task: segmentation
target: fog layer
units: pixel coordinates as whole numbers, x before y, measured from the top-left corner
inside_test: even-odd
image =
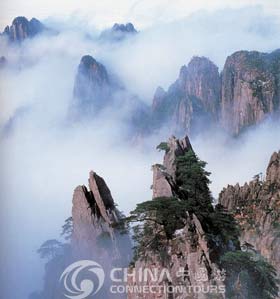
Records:
[[[142,31],[136,36],[121,43],[100,43],[96,37],[98,33],[95,28],[81,26],[74,30],[72,24],[65,24],[56,28],[61,33],[51,36],[41,36],[23,43],[21,48],[10,47],[1,39],[0,55],[7,58],[9,65],[0,72],[1,107],[0,114],[1,136],[1,232],[4,237],[1,250],[1,285],[6,298],[26,299],[31,291],[41,288],[43,264],[39,261],[35,251],[44,240],[59,236],[60,227],[71,212],[72,192],[77,185],[87,184],[88,174],[91,169],[104,177],[120,209],[127,213],[134,208],[137,202],[151,199],[150,186],[152,182],[151,164],[161,161],[162,154],[154,150],[157,144],[168,136],[164,133],[150,137],[137,146],[124,138],[127,129],[122,119],[122,111],[107,110],[97,117],[93,115],[91,121],[73,125],[67,121],[67,111],[72,98],[74,79],[81,56],[89,53],[105,65],[109,72],[119,77],[130,92],[151,103],[153,92],[158,85],[168,86],[177,78],[180,66],[188,62],[193,55],[203,55],[209,57],[221,67],[227,55],[239,49],[270,51],[278,47],[280,26],[275,19],[264,17],[261,8],[234,10],[226,10],[214,13],[201,12],[189,18],[168,24],[155,26]],[[212,173],[212,189],[215,196],[228,183],[243,182],[264,169],[272,152],[279,149],[279,124],[268,122],[243,136],[240,140],[234,141],[218,132],[208,132],[192,139],[195,150],[201,158],[209,163],[208,168]],[[59,22],[49,21],[48,26],[58,26]]]

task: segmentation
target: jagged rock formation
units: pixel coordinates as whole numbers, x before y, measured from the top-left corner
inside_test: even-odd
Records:
[[[130,280],[129,283],[134,286],[155,286],[158,291],[153,293],[139,294],[128,293],[128,299],[143,298],[147,299],[162,298],[190,298],[194,299],[215,298],[224,298],[223,293],[209,291],[210,286],[213,285],[219,290],[224,290],[224,285],[222,281],[216,281],[214,276],[219,270],[218,265],[212,260],[210,247],[202,223],[194,213],[190,213],[182,229],[177,230],[173,238],[165,243],[165,257],[163,261],[159,254],[147,249],[145,253],[135,261],[134,266],[130,268],[131,273],[136,273],[136,278],[134,281]],[[172,136],[164,146],[166,151],[163,165],[153,165],[153,199],[156,201],[159,197],[164,198],[168,201],[171,196],[178,196],[181,191],[177,184],[177,174],[176,159],[193,150],[187,136],[181,141]],[[141,269],[149,269],[152,271],[157,268],[159,274],[164,269],[168,269],[170,275],[165,275],[162,280],[143,282],[137,274]],[[163,287],[183,286],[191,289],[168,294],[163,290]],[[206,291],[196,293],[191,290],[195,286]],[[203,273],[204,279],[198,279],[199,274]],[[157,229],[155,225],[153,234],[157,234]],[[210,207],[209,213],[212,211]]]
[[[280,277],[280,196],[280,151],[274,153],[271,158],[267,168],[265,181],[262,178],[262,174],[256,175],[254,180],[242,186],[237,185],[224,188],[220,194],[219,199],[220,203],[233,213],[241,228],[241,234],[240,239],[243,246],[255,251],[263,256],[275,267],[279,277]]]
[[[204,57],[194,57],[187,66],[181,67],[179,78],[175,83],[171,85],[166,93],[160,86],[156,91],[152,106],[152,113],[153,125],[156,127],[161,126],[165,123],[171,124],[174,132],[185,133],[189,133],[201,128],[205,121],[207,121],[211,123],[218,119],[218,113],[220,89],[220,81],[218,69],[211,61]]]
[[[249,126],[259,123],[274,112],[279,111],[280,99],[280,87],[279,83],[280,63],[280,51],[278,50],[269,54],[252,51],[253,52],[244,51],[236,52],[227,58],[222,74],[222,88],[221,111],[221,121],[223,126],[234,134],[238,134],[242,130]]]
[[[12,42],[21,42],[26,39],[31,38],[42,32],[45,28],[43,24],[38,20],[36,18],[32,18],[29,22],[27,18],[21,16],[20,17],[16,17],[13,21],[11,26],[7,26],[4,30],[3,35],[8,37],[9,41]]]
[[[120,41],[127,37],[132,36],[138,33],[133,24],[132,23],[122,24],[115,23],[111,29],[105,30],[102,32],[100,36],[101,40],[116,41]]]
[[[194,57],[188,65],[181,68],[179,78],[166,92],[160,87],[156,91],[153,101],[152,108],[152,127],[156,128],[165,125],[172,127],[172,132],[179,133],[195,133],[204,129],[206,125],[213,124],[223,128],[233,135],[237,135],[250,126],[258,124],[271,115],[275,115],[279,118],[280,106],[279,78],[280,66],[280,49],[269,54],[257,52],[240,51],[233,54],[227,58],[223,71],[219,74],[218,69],[213,63],[206,58],[202,57]]]
[[[142,132],[147,132],[147,128],[149,128],[149,106],[136,96],[128,92],[122,84],[114,74],[109,74],[104,65],[99,62],[89,55],[85,55],[81,59],[75,79],[72,102],[69,108],[69,116],[70,120],[78,121],[94,119],[105,109],[109,109],[122,115],[122,121],[127,124],[127,135],[135,137],[135,131]]]
[[[270,116],[280,117],[280,87],[279,83],[280,61],[280,49],[269,54],[243,51],[235,53],[228,57],[223,70],[220,75],[216,65],[205,57],[193,57],[188,65],[181,67],[179,77],[166,91],[161,87],[157,87],[151,107],[146,107],[134,96],[123,93],[119,98],[128,99],[127,104],[134,107],[131,112],[131,124],[137,136],[153,133],[163,127],[167,128],[169,133],[180,135],[188,134],[194,135],[207,129],[221,127],[233,135],[237,135],[250,126],[257,125]],[[107,72],[105,67],[88,54],[82,58],[75,81],[73,110],[80,112],[85,116],[93,117],[101,108],[111,106],[115,94],[124,92],[125,88],[114,82]],[[126,26],[116,25],[117,31],[124,32],[129,31]],[[120,100],[118,106],[122,105]]]
[[[113,260],[117,260],[125,256],[124,252],[120,253],[120,247],[126,244],[117,244],[120,241],[121,235],[114,230],[113,226],[119,222],[121,218],[120,212],[116,208],[111,193],[104,180],[94,172],[91,171],[89,181],[89,190],[84,186],[79,186],[75,189],[73,197],[73,206],[72,211],[73,223],[72,246],[74,255],[80,258],[88,258],[101,260],[107,262],[109,266],[113,264]],[[101,246],[102,242],[106,244],[105,248]],[[129,260],[129,256],[126,257],[127,263]],[[127,239],[126,235],[123,240]],[[129,255],[129,248],[127,252]]]
[[[131,259],[131,242],[127,233],[117,226],[122,216],[116,207],[110,191],[106,183],[102,177],[98,176],[95,172],[91,171],[89,177],[89,189],[85,186],[78,186],[75,190],[73,195],[72,220],[72,225],[70,233],[70,243],[61,244],[61,250],[52,254],[51,258],[47,263],[45,267],[45,272],[44,287],[42,292],[32,294],[30,298],[43,299],[60,299],[65,298],[64,294],[66,290],[60,279],[61,274],[70,265],[75,262],[83,260],[92,260],[100,264],[106,274],[103,289],[93,297],[98,299],[109,298],[124,298],[122,294],[115,295],[109,292],[110,281],[109,274],[113,267],[127,267]],[[71,277],[71,282],[66,282],[69,287],[78,293],[86,287],[78,286],[76,290],[73,281],[78,284],[84,279],[88,279],[88,272],[78,274],[78,277]],[[67,229],[68,234],[70,229]]]
[[[71,109],[73,113],[78,115],[82,114],[83,117],[92,116],[94,115],[103,108],[110,103],[111,98],[112,94],[112,88],[106,68],[102,64],[97,61],[90,55],[82,56],[75,80],[73,96],[74,96],[73,103]]]

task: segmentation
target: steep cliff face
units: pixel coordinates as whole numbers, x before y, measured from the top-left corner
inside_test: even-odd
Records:
[[[139,273],[141,269],[157,270],[159,274],[165,268],[169,274],[156,281],[151,280],[147,281],[142,281],[140,275],[134,280],[130,279],[129,283],[134,286],[145,286],[149,287],[153,286],[157,291],[144,294],[128,294],[128,299],[143,298],[147,299],[162,298],[190,298],[194,299],[215,298],[224,298],[224,294],[220,291],[225,288],[223,282],[217,278],[216,274],[220,272],[218,265],[211,259],[212,251],[206,237],[206,232],[196,214],[186,211],[187,215],[186,219],[181,228],[176,230],[173,237],[170,240],[164,239],[162,244],[157,246],[162,249],[160,253],[152,250],[147,246],[142,253],[136,260],[134,266],[130,268],[131,273]],[[193,151],[188,137],[181,140],[171,137],[166,144],[162,143],[159,147],[166,150],[163,165],[153,165],[153,201],[165,200],[167,205],[170,200],[171,204],[171,197],[175,197],[183,201],[183,188],[178,185],[178,176],[177,159]],[[159,225],[155,224],[152,234],[160,236],[163,228]],[[211,201],[208,197],[209,213],[213,212],[211,205]],[[168,217],[173,218],[174,216],[170,205],[170,213]],[[175,287],[182,288],[181,291],[174,291]],[[163,288],[169,288],[169,293]],[[180,222],[179,217],[176,221]],[[212,291],[209,290],[213,287]]]
[[[68,219],[71,223],[70,227],[68,222],[64,229],[69,237],[70,243],[63,244],[54,240],[57,247],[53,252],[45,267],[44,287],[42,292],[33,294],[30,298],[43,299],[60,299],[65,298],[65,292],[69,291],[69,297],[79,295],[83,296],[87,289],[87,285],[79,285],[83,279],[88,279],[88,274],[86,270],[82,271],[78,271],[78,278],[71,271],[69,281],[62,281],[61,276],[67,267],[73,263],[85,260],[93,261],[99,263],[106,274],[103,288],[93,297],[98,299],[109,298],[124,298],[122,294],[115,295],[109,292],[110,280],[108,273],[115,267],[127,267],[131,259],[131,242],[129,236],[117,226],[122,216],[116,207],[110,191],[104,179],[91,170],[89,177],[89,186],[79,186],[74,190],[73,198],[72,217]],[[65,286],[69,287],[68,291]]]
[[[175,83],[171,85],[166,93],[162,88],[158,88],[155,94],[152,106],[153,111],[153,115],[152,115],[155,127],[164,123],[170,123],[173,127],[174,132],[178,131],[179,132],[189,133],[194,131],[200,127],[206,120],[212,122],[216,121],[218,118],[218,109],[220,90],[220,81],[218,69],[211,61],[204,57],[194,57],[187,66],[181,67],[179,78]]]
[[[243,247],[257,252],[263,256],[275,267],[279,278],[280,276],[280,195],[280,152],[275,152],[272,156],[268,165],[266,175],[266,179],[262,180],[262,174],[257,175],[254,180],[249,183],[242,186],[237,185],[224,188],[219,197],[219,202],[233,213],[241,228],[241,235],[240,239]]]
[[[80,62],[75,80],[74,86],[73,97],[74,97],[73,102],[71,109],[73,113],[78,115],[80,114],[84,117],[90,116],[93,117],[98,111],[106,106],[110,102],[112,94],[112,88],[110,84],[109,76],[105,67],[91,56],[87,55],[82,57]]]
[[[44,26],[40,21],[35,18],[32,18],[29,22],[27,18],[20,16],[21,17],[16,17],[13,21],[11,26],[7,26],[2,34],[6,35],[11,42],[21,42],[26,39],[31,38],[42,32],[45,28]]]
[[[163,125],[170,127],[173,133],[195,133],[203,130],[211,124],[215,124],[224,129],[233,135],[237,135],[250,126],[259,124],[269,116],[275,116],[279,119],[280,107],[280,87],[279,83],[280,63],[280,51],[277,50],[269,54],[257,52],[240,51],[235,53],[228,57],[224,66],[223,71],[219,74],[218,69],[213,63],[206,58],[202,57],[194,57],[188,65],[181,68],[178,80],[165,92],[162,88],[158,88],[154,96],[152,107],[152,122],[154,127],[159,127]]]
[[[222,88],[221,111],[221,120],[222,126],[234,134],[238,134],[243,129],[259,123],[274,112],[279,111],[280,96],[279,91],[280,55],[280,51],[278,50],[269,54],[257,52],[240,51],[233,54],[227,58],[222,74]]]
[[[197,100],[201,102],[206,111],[211,113],[214,119],[218,117],[218,107],[220,95],[220,80],[217,66],[212,63],[211,61],[204,57],[194,57],[190,62],[187,67],[182,67],[181,72],[179,79],[180,84],[188,95],[197,98]]]
[[[108,263],[108,266],[113,265],[115,260],[125,257],[125,252],[121,252],[120,248],[127,246],[127,236],[122,237],[113,227],[120,221],[121,217],[120,213],[116,208],[111,193],[104,180],[94,172],[91,171],[89,181],[89,190],[84,186],[79,186],[75,189],[73,197],[73,206],[72,210],[73,224],[73,233],[71,239],[71,243],[73,254],[77,259],[86,258],[97,260]],[[127,251],[126,261],[129,262],[129,247]]]

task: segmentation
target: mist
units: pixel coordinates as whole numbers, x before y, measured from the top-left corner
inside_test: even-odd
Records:
[[[47,18],[46,25],[55,27],[59,34],[45,35],[24,42],[20,48],[8,46],[2,38],[0,42],[0,56],[5,56],[9,62],[8,67],[0,71],[1,108],[0,113],[1,139],[1,195],[2,199],[1,216],[1,232],[6,238],[2,240],[1,257],[1,285],[6,298],[27,299],[29,294],[42,286],[43,264],[35,252],[45,240],[59,237],[61,225],[71,213],[73,190],[78,185],[87,184],[89,170],[93,170],[105,179],[120,210],[127,213],[135,207],[136,203],[151,199],[152,164],[161,162],[163,154],[156,151],[156,145],[168,137],[165,131],[143,140],[141,146],[129,141],[125,136],[128,129],[123,119],[129,109],[113,110],[109,108],[89,121],[73,124],[67,122],[67,114],[72,97],[75,76],[81,57],[86,54],[90,54],[106,66],[107,70],[122,81],[129,94],[135,94],[147,103],[151,103],[154,90],[159,84],[166,88],[177,79],[180,66],[187,63],[193,55],[204,55],[213,60],[221,69],[226,57],[236,50],[244,49],[249,50],[271,51],[279,47],[280,26],[275,18],[264,16],[260,7],[235,10],[225,10],[212,13],[200,12],[184,19],[167,24],[157,24],[143,30],[137,35],[118,43],[100,42],[98,38],[99,30],[76,20],[71,24]],[[263,172],[273,151],[279,150],[280,124],[269,120],[262,125],[246,133],[239,140],[233,140],[221,132],[209,132],[192,138],[193,147],[200,158],[208,162],[212,182],[211,189],[215,198],[224,186],[250,180],[256,173]]]

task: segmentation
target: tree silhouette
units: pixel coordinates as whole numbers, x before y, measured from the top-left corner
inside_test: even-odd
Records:
[[[66,219],[64,225],[63,224],[62,229],[61,236],[62,236],[66,239],[64,240],[69,240],[71,237],[73,230],[73,219],[74,218],[70,217]]]
[[[52,259],[61,254],[62,252],[63,244],[60,242],[54,239],[49,240],[45,241],[37,251],[37,252],[40,256],[43,259],[47,258],[48,259]]]

